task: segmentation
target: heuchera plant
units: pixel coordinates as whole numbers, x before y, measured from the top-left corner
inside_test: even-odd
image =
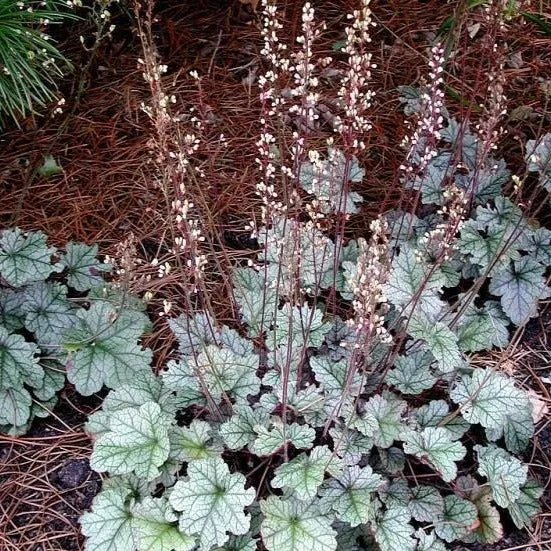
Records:
[[[140,307],[141,301],[129,297],[106,284],[102,276],[111,270],[110,265],[97,260],[98,246],[69,242],[63,252],[47,245],[46,236],[41,232],[25,233],[18,229],[0,231],[0,423],[2,432],[21,434],[26,432],[33,418],[48,416],[57,402],[57,394],[63,388],[67,378],[82,395],[90,395],[105,386],[112,388],[132,378],[136,368],[150,369],[151,351],[142,349],[136,342],[149,324],[147,315],[135,309]]]
[[[91,417],[86,429],[96,436],[91,467],[109,475],[91,510],[81,520],[89,551],[230,550],[255,550],[260,540],[264,549],[289,551],[366,549],[435,551],[445,549],[448,541],[496,543],[503,535],[502,516],[509,516],[518,528],[531,526],[542,490],[517,455],[526,449],[534,430],[529,396],[506,374],[488,367],[476,367],[468,362],[471,353],[507,345],[511,329],[536,315],[538,299],[548,295],[544,277],[551,250],[550,231],[532,227],[517,206],[499,193],[509,174],[503,162],[488,161],[499,168],[482,173],[469,217],[453,240],[446,261],[437,265],[431,255],[431,232],[447,219],[442,207],[423,219],[397,212],[388,213],[389,277],[383,288],[388,299],[387,314],[367,354],[358,349],[357,325],[328,314],[321,300],[288,301],[288,276],[280,275],[279,284],[265,285],[266,274],[284,274],[291,268],[272,247],[284,242],[300,254],[302,286],[320,289],[336,286],[344,300],[362,301],[357,289],[363,254],[372,268],[375,243],[348,242],[337,262],[321,252],[318,234],[292,233],[290,223],[259,229],[266,244],[255,266],[234,269],[235,298],[242,314],[240,326],[219,325],[204,311],[169,321],[179,344],[178,355],[158,377],[145,368],[109,393],[101,409]],[[424,203],[441,207],[447,203],[441,172],[451,160],[446,144],[458,139],[456,121],[448,118],[443,146],[418,183]],[[357,197],[334,201],[323,183],[312,190],[331,212],[354,208]],[[539,170],[534,157],[547,154],[540,144],[537,153],[527,152],[530,170]],[[310,186],[311,166],[304,165],[302,186]],[[488,293],[481,297],[478,278],[489,281]],[[341,154],[330,153],[338,173]],[[477,142],[463,131],[463,146]],[[463,171],[456,182],[459,187],[469,178]],[[361,177],[355,161],[346,165]],[[467,301],[468,289],[477,296]]]

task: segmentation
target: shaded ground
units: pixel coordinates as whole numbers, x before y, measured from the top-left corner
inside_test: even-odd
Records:
[[[86,85],[78,107],[72,113],[71,94],[76,84],[66,81],[68,107],[64,116],[24,121],[22,130],[13,130],[0,137],[2,164],[0,168],[0,227],[17,225],[26,229],[41,229],[58,245],[72,239],[99,244],[103,253],[115,254],[117,244],[133,233],[138,254],[150,260],[163,246],[163,196],[153,183],[148,121],[139,104],[149,101],[149,92],[136,61],[142,55],[128,22],[122,16],[113,41],[102,46],[88,74],[80,75]],[[169,69],[166,76],[183,114],[193,105],[201,105],[212,121],[209,131],[213,140],[222,132],[230,143],[212,168],[207,157],[204,166],[215,171],[204,191],[204,202],[211,214],[210,229],[230,249],[239,249],[244,225],[256,209],[254,164],[258,101],[254,79],[262,70],[259,60],[260,41],[256,21],[235,3],[206,0],[185,3],[160,2],[158,30],[160,52]],[[76,522],[99,488],[99,479],[86,465],[91,445],[81,428],[83,417],[80,411],[89,412],[97,403],[83,403],[68,390],[65,401],[54,411],[59,418],[38,421],[29,436],[15,439],[0,437],[0,548],[10,551],[80,551],[82,542]],[[426,72],[426,48],[441,23],[460,6],[460,2],[377,1],[371,3],[378,25],[374,30],[373,54],[378,66],[372,74],[377,97],[373,110],[373,127],[365,157],[366,179],[358,190],[367,199],[361,214],[351,221],[352,232],[363,234],[371,217],[396,201],[396,175],[402,160],[399,143],[406,132],[396,93],[397,85],[417,83]],[[549,41],[534,24],[515,21],[508,30],[513,38],[506,72],[510,105],[524,108],[506,122],[509,135],[502,143],[508,165],[522,167],[522,143],[536,136],[550,121],[540,85],[551,64]],[[464,96],[460,103],[450,90],[446,101],[464,117],[476,118],[475,104],[484,102],[483,68],[477,44],[463,28],[458,34],[460,52],[446,75],[451,88]],[[538,383],[539,378],[549,375],[549,314],[529,326],[514,356],[519,379],[549,400],[549,387]],[[354,1],[322,2],[315,3],[330,29],[325,41],[318,49],[330,56]],[[551,509],[548,479],[550,471],[551,424],[542,422],[530,460],[535,475],[548,487],[544,503]],[[159,365],[171,348],[163,323],[159,322],[149,344],[161,350],[156,356]],[[77,40],[78,34],[90,35],[94,29],[87,25],[73,31],[66,44],[69,57],[87,63]],[[289,0],[284,13],[288,37],[297,36],[301,6]],[[498,546],[477,546],[468,549],[519,549],[531,539],[528,534],[513,532]],[[63,168],[63,173],[45,180],[36,174],[46,154],[52,154]],[[194,67],[203,75],[201,95],[186,74]],[[171,288],[159,289],[157,304],[172,294]],[[546,532],[542,520],[534,527],[538,537]],[[548,222],[547,213],[541,212],[540,221]],[[551,549],[551,542],[535,549]]]

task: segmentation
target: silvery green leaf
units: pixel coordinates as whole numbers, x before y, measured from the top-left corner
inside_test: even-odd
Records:
[[[0,424],[4,425],[23,426],[30,419],[32,399],[28,391],[23,386],[15,388],[0,389]]]
[[[80,521],[82,534],[87,537],[86,546],[86,551],[135,551],[136,547],[132,533],[132,518],[128,505],[130,490],[124,487],[104,489],[94,498],[91,512],[85,512]]]
[[[350,523],[351,528],[374,520],[376,509],[374,499],[374,493],[381,484],[383,480],[381,476],[373,472],[370,466],[360,467],[355,465],[345,467],[343,474],[336,478],[330,478],[320,491],[321,503],[331,508],[339,520]]]
[[[222,394],[227,393],[233,397],[237,403],[248,404],[248,396],[258,394],[260,387],[260,380],[256,374],[259,364],[259,356],[253,353],[245,354],[239,354],[228,348],[208,344],[199,354],[197,360],[197,370],[202,376],[209,393],[216,402],[220,401]]]
[[[404,440],[404,449],[405,453],[412,454],[419,458],[423,461],[427,461],[442,477],[445,482],[450,482],[456,478],[457,474],[457,467],[456,462],[462,459],[466,453],[466,449],[460,442],[452,440],[452,436],[446,428],[439,428],[427,427],[420,432],[410,431],[406,432],[402,437]]]
[[[253,353],[254,349],[252,341],[248,338],[241,336],[235,329],[231,328],[226,325],[222,325],[219,329],[217,334],[217,338],[221,347],[230,349],[233,353],[245,355]]]
[[[489,161],[486,165],[471,172],[464,177],[459,174],[456,175],[456,183],[470,194],[472,194],[476,203],[484,205],[497,196],[501,194],[503,186],[510,180],[511,172],[507,170],[505,161],[501,158],[498,162],[493,159],[489,159]]]
[[[287,500],[274,496],[270,496],[265,500],[260,502],[261,509],[264,516],[261,529],[262,539],[267,551],[309,551],[313,550],[320,551],[337,551],[336,532],[331,526],[331,520],[319,511],[315,502],[309,503],[296,500]]]
[[[460,151],[459,157],[467,166],[471,170],[475,168],[477,160],[478,142],[477,136],[471,133],[467,127],[467,122],[459,122],[452,118],[448,118],[448,125],[440,131],[442,139],[450,144],[453,151]]]
[[[288,405],[296,414],[304,419],[304,421],[312,426],[320,426],[324,424],[328,415],[328,410],[332,412],[330,397],[326,396],[316,385],[312,384],[305,387],[297,392],[297,385],[291,383],[287,385],[287,401]],[[282,403],[284,394],[283,391],[284,385],[280,384],[272,391],[277,395],[278,403]]]
[[[432,523],[436,520],[437,516],[442,514],[444,509],[444,501],[442,496],[436,488],[424,485],[419,485],[411,489],[411,499],[408,504],[409,509],[413,518],[420,522],[427,522]]]
[[[163,414],[159,405],[153,402],[148,402],[138,408],[129,408],[111,413],[110,422],[110,431],[98,435],[90,461],[91,468],[99,472],[108,472],[116,475],[134,473],[138,476],[150,480],[158,476],[160,466],[168,459],[170,448],[168,433],[170,419]]]
[[[141,313],[131,310],[116,310],[108,303],[103,301],[93,302],[88,310],[81,309],[77,313],[77,325],[63,334],[63,347],[71,352],[67,375],[69,380],[81,394],[88,396],[100,390],[103,385],[112,388],[130,381],[141,370],[149,370],[153,352],[148,349],[142,349],[137,342],[149,322],[148,317]]]
[[[333,450],[337,456],[343,459],[346,465],[352,465],[358,463],[361,459],[362,455],[368,454],[373,446],[373,439],[368,437],[353,429],[338,426],[334,426],[329,432],[334,442]]]
[[[110,265],[99,261],[97,257],[99,247],[95,244],[91,246],[81,243],[68,242],[66,247],[66,251],[62,258],[62,262],[68,270],[67,279],[68,285],[80,292],[86,291],[99,284],[103,283],[102,273],[108,273],[112,270]]]
[[[448,166],[440,164],[436,158],[430,161],[423,174],[415,178],[411,185],[415,189],[421,191],[422,204],[429,204],[444,205],[444,188],[443,183],[445,179],[451,172]]]
[[[516,388],[512,379],[501,373],[488,368],[475,368],[471,376],[467,375],[460,378],[450,392],[450,396],[453,401],[461,406],[461,413],[466,420],[472,424],[479,423],[486,428],[497,429],[504,426],[508,414],[525,410],[530,408],[527,396],[522,390]]]
[[[161,372],[161,376],[167,388],[176,392],[177,398],[182,407],[187,407],[194,404],[201,405],[205,403],[205,398],[199,386],[198,378],[195,373],[195,362],[193,358],[182,357],[178,362],[171,360],[167,363],[165,371]]]
[[[336,464],[340,462],[338,458],[333,457],[332,453],[327,446],[317,446],[308,454],[302,453],[290,461],[277,467],[271,485],[276,488],[286,488],[292,490],[297,499],[308,502],[312,501],[316,495],[318,488],[322,484],[326,471],[332,471],[336,468]]]
[[[292,423],[284,425],[281,421],[274,418],[270,428],[259,425],[254,427],[257,437],[249,447],[250,451],[256,455],[263,456],[271,455],[288,444],[292,444],[297,449],[307,449],[311,448],[315,437],[315,430],[308,425],[300,425],[296,423]]]
[[[325,333],[325,343],[329,350],[328,355],[332,360],[337,361],[349,357],[355,339],[355,335],[353,329],[339,318],[337,317],[332,320],[333,324],[327,333]]]
[[[347,523],[336,520],[332,525],[337,532],[337,551],[362,551],[366,547],[358,542],[359,538],[365,539],[365,527],[360,526],[353,528]]]
[[[161,408],[161,410],[169,416],[173,416],[176,412],[178,405],[172,393],[171,389],[166,388],[161,378],[157,376],[150,370],[136,373],[132,380],[124,384],[109,392],[104,401],[102,407],[104,411],[116,411],[128,408],[136,408],[148,402],[156,402]]]
[[[38,350],[36,344],[26,342],[24,338],[20,335],[8,333],[5,328],[0,326],[0,389],[8,389],[12,388],[19,389],[25,384],[35,387],[39,387],[42,383],[44,375],[43,369],[39,366],[39,360],[37,356]]]
[[[473,447],[477,451],[479,464],[478,471],[479,474],[486,477],[492,490],[493,499],[501,507],[508,507],[520,497],[520,488],[526,482],[527,476],[527,466],[522,464],[518,459],[497,446],[491,444],[486,447],[478,445]]]
[[[487,438],[491,441],[495,441],[504,436],[505,445],[510,452],[518,454],[525,451],[534,433],[534,424],[532,414],[529,408],[505,415],[503,426],[497,429],[486,429]]]
[[[282,295],[289,296],[293,291],[294,281],[298,278],[306,288],[316,288],[320,286],[326,277],[326,272],[333,270],[334,260],[334,243],[313,224],[307,225],[298,220],[289,218],[282,218],[273,224],[271,228],[264,231],[259,231],[259,242],[266,247],[260,259],[268,262],[266,281],[274,282]]]
[[[61,272],[62,268],[61,264],[52,264],[51,259],[56,252],[55,248],[47,246],[47,238],[41,231],[25,234],[19,228],[1,231],[0,244],[0,276],[6,280],[10,286],[19,287],[32,282],[43,281],[53,273]]]
[[[55,397],[56,393],[64,387],[66,378],[64,366],[53,360],[41,360],[40,364],[44,372],[44,376],[41,384],[33,389],[33,393],[36,398],[41,401],[46,401],[51,400]]]
[[[443,400],[432,400],[426,405],[418,409],[416,413],[417,418],[417,422],[421,428],[443,426],[449,431],[455,441],[460,438],[470,429],[470,424],[460,415],[450,415],[449,405]]]
[[[64,331],[74,326],[76,322],[76,310],[67,297],[67,287],[58,283],[40,282],[27,287],[23,293],[25,302],[22,309],[25,313],[25,327],[33,332],[39,345],[59,344]]]
[[[30,417],[31,421],[34,417],[42,418],[46,418],[52,415],[54,407],[58,404],[58,398],[55,394],[54,396],[47,400],[39,400],[34,398],[31,405],[30,413]]]
[[[351,395],[356,395],[360,392],[361,386],[361,377],[359,373],[349,374],[350,367],[347,360],[333,361],[329,356],[314,356],[310,358],[310,365],[317,381],[326,394],[336,394],[340,395],[345,392]]]
[[[549,133],[536,140],[528,140],[526,144],[526,152],[525,159],[528,165],[528,170],[532,172],[538,172],[540,176],[539,182],[547,191],[551,190],[551,133]]]
[[[394,478],[388,486],[382,485],[378,492],[380,498],[388,510],[393,507],[407,507],[411,498],[411,494],[407,480],[400,478]]]
[[[87,297],[89,302],[101,301],[109,303],[114,310],[132,310],[136,312],[141,312],[145,313],[147,306],[146,302],[140,298],[132,294],[125,288],[112,283],[105,282],[102,284],[91,288],[88,293]],[[151,327],[151,323],[148,319],[147,328]]]
[[[179,351],[182,356],[193,356],[199,353],[202,348],[212,344],[217,344],[217,332],[215,327],[215,323],[209,315],[203,312],[198,312],[192,317],[185,314],[179,316],[168,321],[170,328],[179,342]]]
[[[158,498],[146,497],[139,503],[135,504],[132,510],[132,530],[136,541],[137,547],[140,551],[191,551],[195,546],[195,539],[179,531],[177,524],[177,516],[171,508],[164,497]]]
[[[508,510],[514,523],[519,529],[526,528],[530,528],[533,520],[540,510],[540,505],[539,501],[544,491],[543,487],[536,481],[529,479],[520,489],[520,493],[517,499],[508,506]]]
[[[419,219],[416,215],[405,211],[396,210],[392,210],[383,215],[389,230],[389,242],[395,247],[406,243],[412,247],[415,245],[417,230],[421,227],[421,234],[425,232],[424,224],[424,220]]]
[[[394,506],[387,509],[380,520],[376,524],[375,535],[375,539],[379,545],[381,551],[413,551],[416,546],[416,540],[412,538],[414,529],[409,522],[411,517],[407,507]]]
[[[417,551],[446,551],[446,546],[441,540],[437,538],[435,532],[428,534],[421,528],[415,532],[415,535],[418,540],[418,544]]]
[[[435,525],[435,531],[437,535],[445,541],[450,542],[465,537],[476,527],[477,515],[477,509],[474,504],[453,494],[444,497],[444,510],[442,514],[438,515]]]
[[[463,359],[458,346],[457,337],[443,322],[436,321],[432,321],[421,313],[414,313],[411,317],[409,322],[408,329],[409,333],[415,338],[424,340],[429,351],[431,352],[438,364],[438,368],[444,373],[448,373],[453,371],[463,365]]]
[[[551,265],[551,230],[541,227],[536,230],[529,233],[527,238],[526,251],[530,253],[531,258],[545,266]]]
[[[504,248],[507,243],[507,238],[504,226],[496,225],[480,228],[479,220],[469,219],[461,227],[461,234],[458,244],[460,252],[465,255],[469,255],[469,260],[472,264],[476,264],[482,268],[486,268],[497,260],[500,268],[507,265],[510,260],[520,258],[516,248],[510,246],[506,249]]]
[[[393,474],[403,471],[405,464],[405,455],[401,448],[393,446],[385,449],[381,448],[377,448],[382,467],[387,472]]]
[[[430,367],[433,362],[433,357],[427,351],[419,350],[405,356],[400,354],[396,359],[395,368],[389,371],[387,378],[387,383],[394,386],[401,392],[405,394],[419,394],[425,390],[432,388],[437,381],[430,371]]]
[[[169,430],[170,448],[170,458],[188,462],[220,456],[224,448],[213,438],[212,429],[207,422],[195,419],[187,427],[174,426]]]
[[[527,256],[514,262],[498,273],[494,274],[491,280],[489,289],[491,293],[497,296],[501,296],[501,304],[505,312],[514,324],[521,325],[527,322],[529,318],[537,315],[538,300],[549,296],[549,290],[544,277],[545,267]]]
[[[494,201],[493,207],[489,206],[479,206],[476,210],[476,219],[477,227],[483,231],[500,228],[502,229],[504,237],[508,239],[514,236],[520,238],[520,242],[513,245],[518,246],[524,244],[524,238],[523,233],[528,227],[527,222],[520,207],[510,199],[502,196],[497,196]]]
[[[494,346],[502,348],[508,345],[509,341],[508,320],[501,310],[500,306],[494,301],[488,301],[483,308],[479,308],[475,307],[471,308],[462,316],[457,329],[459,347],[464,351],[475,352],[488,349]]]
[[[257,435],[254,429],[255,426],[267,426],[269,419],[269,415],[268,411],[262,408],[253,409],[247,405],[242,405],[234,408],[234,412],[231,418],[220,426],[219,433],[227,447],[232,450],[237,450],[244,447],[255,439]]]
[[[354,422],[353,426],[363,434],[369,437],[373,437],[375,445],[384,448],[390,447],[395,440],[397,440],[404,427],[402,420],[402,414],[405,408],[405,403],[398,400],[388,400],[380,395],[375,395],[370,398],[363,412]]]
[[[249,534],[239,536],[231,535],[229,539],[223,546],[219,547],[215,547],[212,551],[257,551],[257,543],[255,539]]]
[[[443,303],[439,297],[445,279],[438,270],[432,270],[429,276],[429,266],[424,264],[417,259],[414,249],[408,245],[403,244],[400,248],[400,252],[394,259],[389,280],[385,287],[385,293],[389,298],[390,303],[397,307],[403,315],[407,316],[413,311],[426,314],[430,319],[434,319],[442,309]]]
[[[273,341],[279,345],[284,345],[290,342],[296,343],[297,347],[320,347],[330,324],[323,321],[323,313],[321,309],[317,308],[311,308],[307,303],[300,306],[292,306],[287,303],[278,311],[275,329],[269,333],[267,340],[268,347]]]
[[[24,325],[24,313],[22,309],[25,300],[23,292],[7,289],[0,289],[0,326],[4,327],[9,332],[13,332],[21,329]]]
[[[208,549],[215,545],[221,546],[229,540],[229,534],[242,535],[248,532],[250,525],[250,516],[244,513],[244,508],[252,504],[255,498],[255,492],[254,488],[245,489],[246,478],[240,473],[231,473],[227,465],[221,457],[191,462],[188,466],[187,479],[177,481],[169,497],[170,503],[175,510],[184,512],[179,519],[179,526],[181,531],[190,536],[198,535],[201,548]]]
[[[234,292],[243,320],[248,327],[248,336],[255,337],[264,333],[271,324],[277,304],[277,294],[275,289],[271,288],[266,279],[262,270],[258,272],[252,268],[236,268],[233,272],[233,276]]]

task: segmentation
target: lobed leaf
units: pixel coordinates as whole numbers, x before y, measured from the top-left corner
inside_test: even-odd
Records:
[[[379,545],[381,551],[413,551],[416,546],[416,542],[412,537],[414,529],[409,522],[411,517],[407,507],[394,506],[387,509],[380,520],[377,523],[375,533],[375,539]]]
[[[293,493],[299,500],[310,502],[315,498],[318,489],[324,480],[325,472],[334,470],[339,458],[333,458],[332,452],[325,446],[315,446],[309,455],[302,453],[290,461],[279,466],[275,471],[275,476],[272,481],[272,486],[276,488],[287,488],[292,489]]]
[[[128,408],[113,412],[110,417],[109,431],[101,434],[96,441],[90,460],[91,467],[98,472],[108,472],[112,474],[125,474],[134,473],[139,477],[151,480],[158,476],[160,466],[168,459],[170,448],[168,429],[170,421],[162,412],[160,406],[153,402],[148,402],[137,408]]]
[[[500,296],[503,309],[513,323],[519,325],[526,323],[528,319],[537,315],[538,300],[548,297],[548,290],[545,279],[545,267],[529,257],[525,256],[509,265],[492,277],[489,289],[492,294]]]
[[[453,494],[444,497],[444,512],[438,516],[435,525],[435,532],[439,537],[448,542],[460,539],[466,536],[477,527],[477,509],[474,504]]]
[[[295,448],[300,449],[311,448],[315,437],[315,430],[308,425],[301,425],[294,423],[284,425],[282,422],[273,420],[270,429],[260,425],[254,427],[257,437],[249,447],[250,451],[256,455],[263,456],[271,455],[288,444],[292,444]]]
[[[68,270],[67,277],[68,285],[80,292],[84,292],[94,287],[103,283],[103,278],[101,274],[111,272],[111,267],[109,264],[100,262],[97,258],[98,252],[98,246],[94,244],[90,246],[82,243],[69,242],[66,246],[65,253],[62,258],[62,262]]]
[[[520,497],[520,488],[526,482],[527,476],[527,466],[522,464],[518,459],[497,446],[491,444],[486,447],[478,445],[473,447],[478,455],[478,473],[487,478],[492,491],[492,495],[495,502],[502,507],[508,507]]]
[[[384,448],[390,447],[395,440],[397,440],[404,427],[402,423],[402,414],[405,408],[405,403],[398,400],[388,400],[380,395],[375,395],[370,398],[362,415],[354,420],[354,427],[366,436],[373,437],[375,445]]]
[[[80,520],[82,534],[87,537],[86,546],[86,551],[135,551],[136,548],[132,534],[132,517],[128,505],[130,490],[126,488],[120,487],[119,488],[103,489],[94,499],[92,506],[92,511],[84,513]]]
[[[59,264],[52,264],[52,257],[56,252],[55,248],[47,246],[47,238],[41,231],[26,234],[16,227],[15,229],[2,231],[0,239],[0,274],[11,286],[20,287],[31,282],[44,281],[53,273],[60,272],[63,267]]]
[[[457,337],[443,322],[434,322],[422,314],[415,312],[409,320],[408,331],[414,338],[424,340],[426,344],[427,349],[431,352],[438,364],[438,368],[444,373],[448,373],[453,371],[463,365],[463,359],[458,346]]]
[[[265,409],[261,408],[253,409],[247,405],[242,405],[234,408],[234,413],[231,418],[220,426],[219,433],[227,447],[232,450],[237,450],[244,447],[255,439],[257,435],[255,431],[255,426],[260,426],[267,427],[269,420],[269,414]]]
[[[396,359],[394,369],[390,370],[387,376],[387,383],[394,386],[402,393],[416,395],[433,387],[437,380],[431,372],[430,367],[433,362],[433,357],[427,351],[419,350],[407,355],[399,355]]]
[[[528,398],[524,392],[516,388],[512,380],[505,375],[488,368],[476,368],[470,376],[464,376],[458,380],[449,395],[453,401],[461,406],[461,412],[464,418],[472,424],[479,423],[486,428],[493,429],[503,428],[507,415],[521,413],[530,408]]]
[[[296,500],[287,500],[274,496],[270,496],[265,500],[261,501],[260,505],[264,518],[261,527],[262,541],[268,551],[308,551],[312,550],[321,551],[337,551],[336,532],[331,526],[331,521],[319,511],[315,503],[309,503]]]
[[[320,491],[322,505],[331,508],[339,520],[349,523],[352,528],[374,520],[376,511],[376,503],[374,499],[374,493],[382,483],[383,478],[374,472],[370,466],[360,467],[356,465],[346,467],[341,475],[335,478],[330,478]]]
[[[540,510],[540,505],[539,501],[544,491],[542,487],[537,481],[529,479],[520,489],[519,495],[516,500],[509,504],[508,510],[514,523],[519,529],[530,528],[533,520]]]
[[[442,496],[436,488],[424,485],[415,486],[411,491],[412,497],[408,504],[409,509],[411,514],[416,521],[433,523],[439,515],[443,514],[444,508],[444,501]]]
[[[457,466],[455,462],[460,460],[466,455],[466,449],[459,441],[453,441],[451,433],[445,428],[439,428],[427,427],[420,432],[408,431],[403,435],[404,443],[404,452],[415,455],[420,459],[425,460],[439,472],[445,482],[450,482],[456,478],[457,474]]]
[[[250,517],[244,513],[244,508],[252,504],[255,498],[255,488],[244,489],[246,480],[242,474],[230,472],[228,467],[222,458],[218,457],[191,462],[188,466],[187,479],[177,481],[169,497],[170,503],[175,510],[184,512],[179,519],[180,530],[189,536],[198,535],[201,547],[207,550],[216,545],[221,546],[229,540],[229,533],[236,535],[246,534],[250,526]]]
[[[77,326],[64,333],[63,346],[72,352],[67,375],[69,380],[81,394],[88,396],[100,390],[103,385],[113,388],[132,380],[138,372],[148,370],[152,355],[152,350],[142,349],[136,342],[141,336],[149,322],[144,314],[131,310],[116,310],[107,302],[99,301],[93,303],[88,310],[81,309],[77,314]]]
[[[177,523],[178,518],[164,497],[159,498],[145,497],[141,502],[136,504],[132,509],[132,528],[137,548],[141,551],[190,551],[195,548],[195,539],[179,531]]]

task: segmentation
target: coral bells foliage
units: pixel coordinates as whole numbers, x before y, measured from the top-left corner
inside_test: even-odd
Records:
[[[357,156],[368,123],[371,18],[367,1],[349,17],[339,85],[332,88],[341,100],[326,152],[313,149],[312,138],[321,110],[319,71],[330,61],[316,62],[315,43],[323,29],[309,3],[303,7],[301,33],[295,46],[287,48],[277,38],[282,27],[274,4],[264,3],[262,31],[266,72],[259,80],[261,110],[257,162],[257,190],[262,210],[248,226],[258,240],[260,250],[230,266],[236,319],[222,323],[211,311],[196,306],[209,303],[204,280],[203,234],[191,191],[203,175],[194,156],[202,146],[200,109],[190,112],[186,132],[179,131],[181,121],[163,87],[162,74],[147,23],[139,28],[144,48],[144,73],[151,87],[152,154],[174,232],[170,255],[154,262],[161,277],[182,266],[184,295],[171,298],[189,307],[183,315],[166,319],[178,348],[157,375],[151,370],[152,351],[139,345],[148,324],[142,302],[103,282],[95,248],[71,243],[63,252],[47,246],[45,235],[5,229],[0,234],[0,425],[14,433],[23,432],[31,418],[50,408],[66,377],[83,396],[109,389],[101,409],[91,415],[85,429],[95,438],[90,466],[106,476],[100,493],[80,520],[88,551],[322,550],[442,551],[458,541],[494,543],[502,537],[504,522],[530,528],[543,490],[521,459],[534,433],[532,398],[506,373],[473,361],[478,352],[505,349],[513,332],[537,314],[539,300],[550,296],[546,281],[551,254],[551,231],[536,227],[502,190],[510,180],[521,182],[486,146],[501,105],[499,85],[489,84],[493,99],[484,115],[489,124],[477,133],[450,116],[443,106],[443,49],[432,47],[427,85],[422,91],[408,87],[404,104],[416,122],[404,156],[403,189],[423,209],[388,211],[372,222],[365,238],[351,239],[343,224],[361,208],[361,197],[352,187],[365,176]],[[525,161],[542,191],[550,189],[551,136],[528,142]],[[201,77],[194,72],[191,83],[200,91]],[[457,171],[458,150],[464,166]],[[133,271],[129,263],[118,275]],[[162,314],[172,311],[167,300]]]

